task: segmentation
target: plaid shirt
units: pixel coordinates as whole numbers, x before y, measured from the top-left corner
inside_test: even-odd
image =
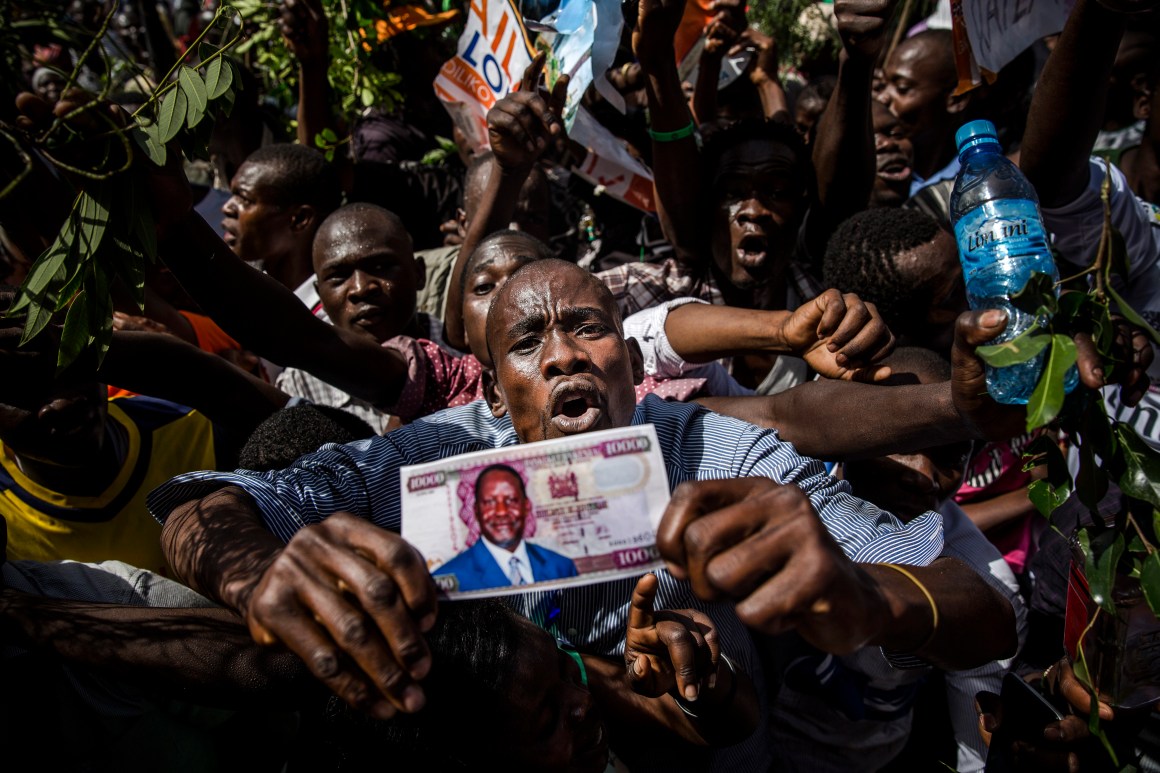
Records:
[[[691,297],[718,305],[724,305],[723,297],[711,274],[698,275],[672,256],[658,263],[628,263],[595,274],[612,292],[623,318],[678,297]],[[820,294],[825,288],[805,270],[801,264],[790,262],[789,267],[786,308],[791,311]]]

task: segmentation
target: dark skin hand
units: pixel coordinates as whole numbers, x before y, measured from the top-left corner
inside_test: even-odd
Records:
[[[384,720],[399,711],[415,712],[424,706],[425,696],[419,683],[429,670],[432,661],[422,634],[435,623],[436,589],[421,555],[398,535],[343,512],[334,514],[321,523],[299,530],[285,547],[261,525],[247,496],[236,489],[225,489],[200,502],[190,502],[174,510],[164,526],[162,541],[176,573],[197,588],[237,610],[244,616],[254,640],[265,645],[283,644],[303,660],[312,673],[341,699]],[[200,567],[194,539],[207,551],[216,550],[213,568]]]
[[[735,743],[749,736],[756,727],[758,716],[757,698],[750,678],[738,669],[736,674],[721,660],[716,628],[710,618],[698,610],[653,610],[659,582],[654,574],[642,576],[634,590],[626,634],[624,659],[620,665],[607,659],[584,656],[590,673],[590,686],[610,720],[610,729],[631,728],[632,744],[647,748],[640,735],[670,744],[674,733],[695,746],[719,746]],[[686,715],[674,702],[681,695],[698,715],[697,719]]]
[[[297,140],[306,147],[314,147],[314,137],[327,127],[341,134],[329,109],[329,89],[327,71],[329,65],[328,20],[320,0],[284,0],[279,25],[284,41],[299,62],[299,90]]]
[[[927,599],[911,580],[893,568],[850,562],[821,522],[805,494],[795,486],[785,486],[760,478],[683,483],[675,492],[658,529],[658,548],[671,573],[690,582],[697,597],[707,600],[732,599],[738,616],[748,627],[771,636],[793,629],[810,644],[826,652],[845,655],[869,644],[916,654],[943,668],[964,669],[1010,655],[1017,645],[1012,606],[964,564],[954,559],[940,559],[928,567],[907,567],[931,591],[941,611],[938,626],[932,629],[933,615]]]
[[[698,363],[749,352],[779,352],[801,357],[817,372],[827,378],[879,380],[889,375],[889,368],[872,366],[893,351],[895,339],[872,304],[864,303],[856,294],[846,294],[832,288],[792,312],[751,310],[705,304],[686,304],[670,311],[664,329],[674,350],[686,361]]]
[[[461,350],[467,351],[462,312],[463,300],[461,276],[476,246],[491,233],[508,228],[515,212],[521,189],[536,163],[566,135],[561,117],[567,94],[568,76],[560,76],[550,95],[540,94],[539,85],[547,55],[540,51],[525,71],[519,88],[497,102],[488,112],[487,120],[489,141],[494,157],[495,168],[490,176],[479,206],[463,237],[461,247],[448,282],[445,328],[446,341]]]
[[[1101,744],[1090,735],[1088,718],[1091,708],[1091,694],[1077,678],[1066,656],[1048,668],[1043,680],[1047,695],[1059,698],[1066,704],[1067,712],[1063,719],[1051,722],[1043,727],[1041,738],[1036,741],[1013,740],[1012,756],[1016,763],[1028,770],[1076,773],[1081,770],[1101,770],[1109,767],[1109,759]],[[988,692],[979,692],[976,697],[976,706],[979,712],[979,732],[989,748],[1004,719],[1003,705],[998,695]],[[1112,722],[1115,718],[1115,711],[1109,703],[1101,700],[1097,703],[1100,722]],[[1039,679],[1038,674],[1029,679]]]

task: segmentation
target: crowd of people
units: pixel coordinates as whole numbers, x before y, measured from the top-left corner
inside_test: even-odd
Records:
[[[281,0],[281,33],[297,62],[296,137],[287,137],[244,59],[234,110],[214,124],[208,164],[134,165],[149,184],[160,261],[144,274],[144,308],[115,286],[112,341],[103,360],[56,369],[61,319],[24,345],[18,291],[85,179],[38,171],[0,201],[0,626],[0,736],[50,770],[867,770],[1160,770],[1160,728],[1151,707],[1125,712],[1091,698],[1063,650],[1072,537],[1088,511],[1073,501],[1043,520],[1027,493],[1044,468],[1025,468],[1024,452],[1045,435],[1066,454],[1070,440],[1050,427],[1027,434],[1025,407],[993,402],[977,350],[1005,330],[1005,312],[969,306],[948,207],[959,164],[953,135],[964,122],[985,117],[1035,190],[1062,274],[1076,274],[1096,261],[1107,201],[1129,257],[1120,292],[1148,323],[1160,323],[1160,124],[1151,120],[1160,81],[1160,16],[1076,0],[1062,32],[1037,42],[976,88],[962,89],[948,10],[894,33],[895,0],[838,0],[825,8],[841,49],[780,66],[774,40],[751,25],[741,0],[712,0],[691,76],[674,50],[686,0],[626,2],[624,36],[607,79],[628,105],[621,114],[593,87],[584,105],[653,175],[656,212],[641,212],[574,173],[589,150],[568,139],[560,81],[549,91],[542,52],[487,114],[488,147],[474,147],[435,99],[430,82],[453,49],[438,36],[398,35],[402,101],[346,119],[331,107],[327,14],[319,0]],[[424,557],[401,536],[400,468],[473,452],[640,424],[655,426],[672,496],[655,536],[663,567],[639,577],[467,602],[442,599]],[[70,71],[82,52],[48,39],[24,62],[25,90],[0,118],[29,134],[93,101],[116,123],[209,19],[216,4],[76,1],[60,11],[93,32],[114,12],[103,46],[141,66],[111,90],[93,85],[116,72]],[[1160,364],[1142,330],[1117,317],[1120,368],[1107,375],[1091,346],[1077,345],[1080,387],[1160,450]],[[1000,694],[1011,673],[1044,696],[1063,716],[1014,737]],[[526,498],[518,471],[497,464],[487,480]],[[455,136],[460,154],[422,164],[437,136]],[[722,62],[741,51],[745,72],[718,88]],[[330,161],[314,140],[325,130],[343,138]],[[1127,505],[1114,485],[1099,508],[1110,517]],[[577,574],[571,560],[553,553],[555,577]]]

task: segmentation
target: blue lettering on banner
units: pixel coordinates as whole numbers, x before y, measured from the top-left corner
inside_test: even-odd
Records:
[[[489,54],[482,60],[482,73],[490,88],[499,95],[503,82],[503,74],[498,63],[493,55]],[[495,81],[493,82],[491,71],[494,71]],[[489,71],[489,64],[492,66]]]
[[[467,63],[473,67],[477,67],[477,62],[471,58],[475,47],[481,36],[479,31],[476,31],[473,36],[466,50],[462,55],[462,57]]]

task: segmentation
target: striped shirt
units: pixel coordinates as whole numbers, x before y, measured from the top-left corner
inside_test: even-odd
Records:
[[[281,471],[221,473],[203,472],[181,475],[149,495],[149,510],[162,522],[175,507],[228,485],[240,486],[253,499],[267,528],[286,542],[300,529],[338,511],[347,511],[395,532],[401,528],[399,467],[519,443],[509,417],[495,418],[482,401],[435,414],[384,436],[341,446],[330,444]],[[651,395],[637,405],[631,424],[654,423],[665,460],[671,489],[684,481],[759,476],[798,486],[807,494],[833,538],[853,561],[928,565],[943,549],[941,517],[929,512],[904,525],[895,517],[852,495],[847,484],[826,474],[821,462],[803,457],[775,432],[706,411],[696,405],[667,402]],[[518,610],[533,620],[554,619],[557,629],[582,650],[622,656],[627,615],[635,580],[630,578],[559,591],[529,593],[515,598]],[[660,570],[657,609],[697,608],[708,614],[718,627],[723,648],[751,675],[760,692],[764,682],[753,642],[728,603],[704,603],[694,596],[689,585]],[[766,769],[769,755],[761,729],[751,739],[718,755],[713,767],[739,765],[746,769]]]

